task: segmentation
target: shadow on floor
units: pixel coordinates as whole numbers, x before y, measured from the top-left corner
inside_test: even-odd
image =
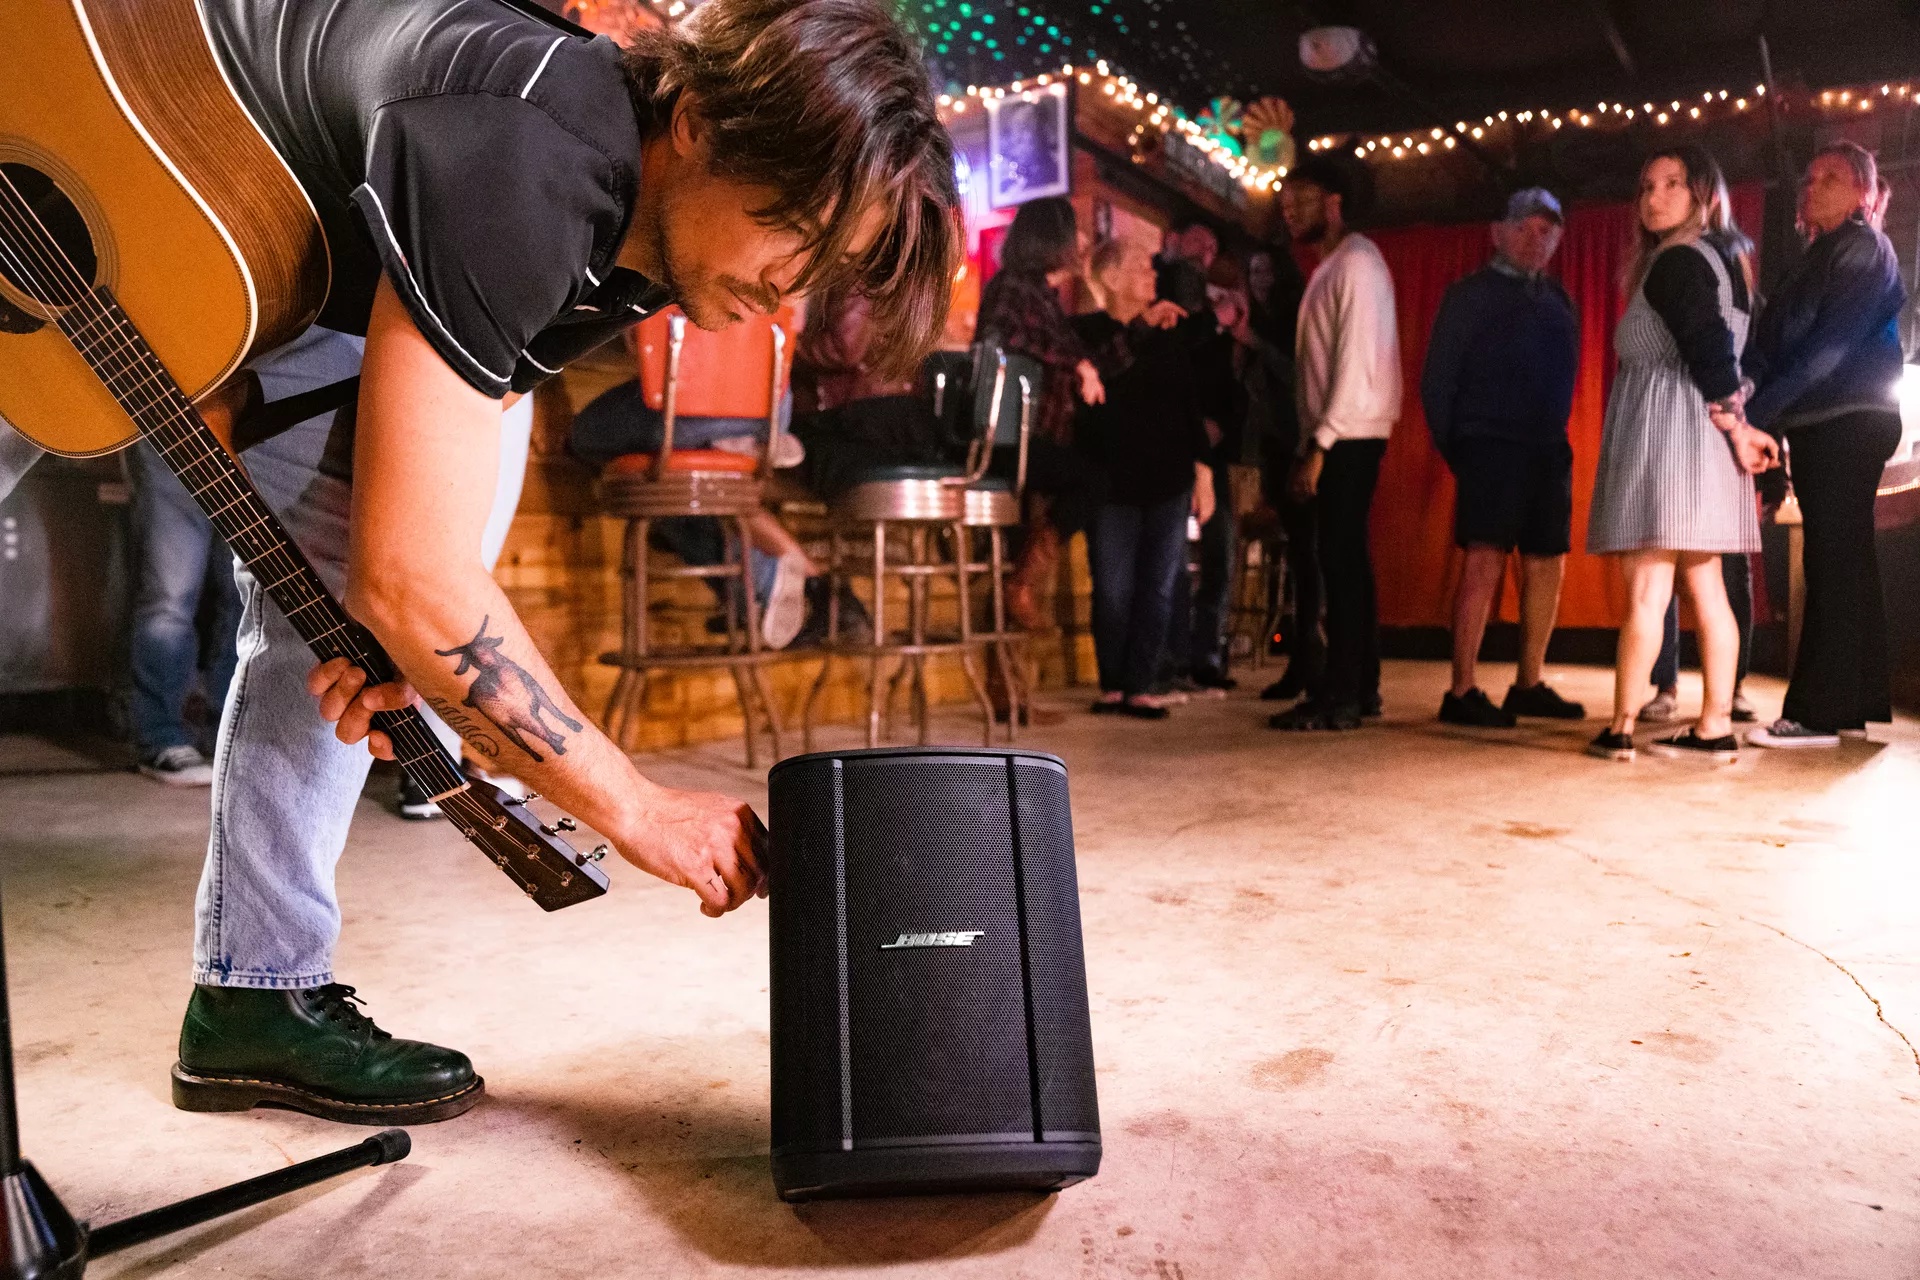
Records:
[[[580,1142],[626,1171],[655,1214],[713,1261],[769,1267],[896,1263],[994,1254],[1026,1244],[1053,1207],[1052,1195],[1014,1193],[840,1201],[788,1206],[777,1199],[770,1172],[765,1111],[740,1108],[719,1095],[690,1092],[653,1102],[640,1116],[630,1107],[561,1098],[493,1105],[518,1111],[524,1118],[586,1136]]]

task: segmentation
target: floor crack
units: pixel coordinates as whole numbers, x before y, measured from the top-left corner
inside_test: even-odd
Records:
[[[1848,978],[1873,1006],[1877,1020],[1900,1039],[1913,1059],[1917,1070],[1920,1070],[1920,1050],[1904,1032],[1888,1020],[1881,1002],[1848,968],[1823,951],[1767,922],[1742,915],[1738,918],[1766,929],[1820,957]]]
[[[1873,1006],[1877,1020],[1898,1038],[1912,1056],[1917,1072],[1920,1072],[1920,1049],[1903,1031],[1888,1020],[1881,1002],[1850,970],[1826,953],[1770,923],[1733,911],[1735,918],[1768,930],[1784,939],[1813,953],[1847,977]],[[1639,872],[1623,868],[1582,848],[1572,841],[1561,838],[1549,842],[1574,853],[1595,865],[1639,882],[1666,896],[1709,911],[1725,910],[1712,904],[1673,890]]]

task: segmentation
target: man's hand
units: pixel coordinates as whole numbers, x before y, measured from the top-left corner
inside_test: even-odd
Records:
[[[390,761],[396,758],[389,735],[371,727],[371,718],[376,712],[398,710],[413,704],[416,696],[411,686],[402,681],[367,687],[367,673],[342,657],[317,664],[310,672],[306,682],[309,692],[319,700],[319,710],[323,718],[336,724],[336,738],[349,745],[365,740],[369,752],[377,758]]]
[[[691,889],[700,897],[702,914],[716,919],[757,896],[766,897],[765,859],[768,841],[767,829],[748,804],[721,794],[659,788],[646,808],[644,827],[635,833],[615,837],[616,848],[631,864],[663,880]]]
[[[1289,484],[1289,495],[1296,503],[1303,504],[1310,502],[1316,497],[1318,483],[1324,466],[1325,452],[1316,446],[1296,463]]]
[[[1211,468],[1205,463],[1195,462],[1195,477],[1191,507],[1193,514],[1200,524],[1205,525],[1212,519],[1216,508],[1216,499]]]
[[[1171,301],[1162,299],[1153,303],[1142,313],[1141,318],[1148,325],[1157,329],[1170,329],[1186,319],[1188,314],[1185,309]]]
[[[1105,403],[1104,387],[1096,367],[1089,361],[1084,359],[1075,367],[1080,381],[1080,396],[1087,405],[1096,405]]]

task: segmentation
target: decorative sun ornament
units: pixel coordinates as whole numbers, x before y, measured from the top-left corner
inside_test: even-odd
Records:
[[[1296,146],[1292,135],[1295,122],[1294,111],[1282,98],[1268,96],[1259,99],[1245,109],[1240,118],[1240,134],[1243,153],[1256,164],[1286,170],[1293,166],[1296,156]]]

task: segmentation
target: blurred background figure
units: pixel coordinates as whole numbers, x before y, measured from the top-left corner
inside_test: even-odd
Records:
[[[125,452],[132,493],[131,510],[134,596],[130,643],[131,687],[129,709],[137,767],[143,775],[173,786],[211,786],[213,771],[207,754],[235,667],[240,600],[230,551],[181,483],[144,438]],[[189,722],[187,708],[197,689],[202,714],[197,725]]]
[[[1040,362],[1044,370],[1029,448],[1027,521],[1010,580],[1006,606],[1016,623],[1031,631],[1043,625],[1036,594],[1051,576],[1064,542],[1083,529],[1097,499],[1093,476],[1071,445],[1076,406],[1099,403],[1105,396],[1100,377],[1061,305],[1060,292],[1080,274],[1085,247],[1069,200],[1050,196],[1021,205],[1002,244],[1000,268],[983,289],[976,335]]]

